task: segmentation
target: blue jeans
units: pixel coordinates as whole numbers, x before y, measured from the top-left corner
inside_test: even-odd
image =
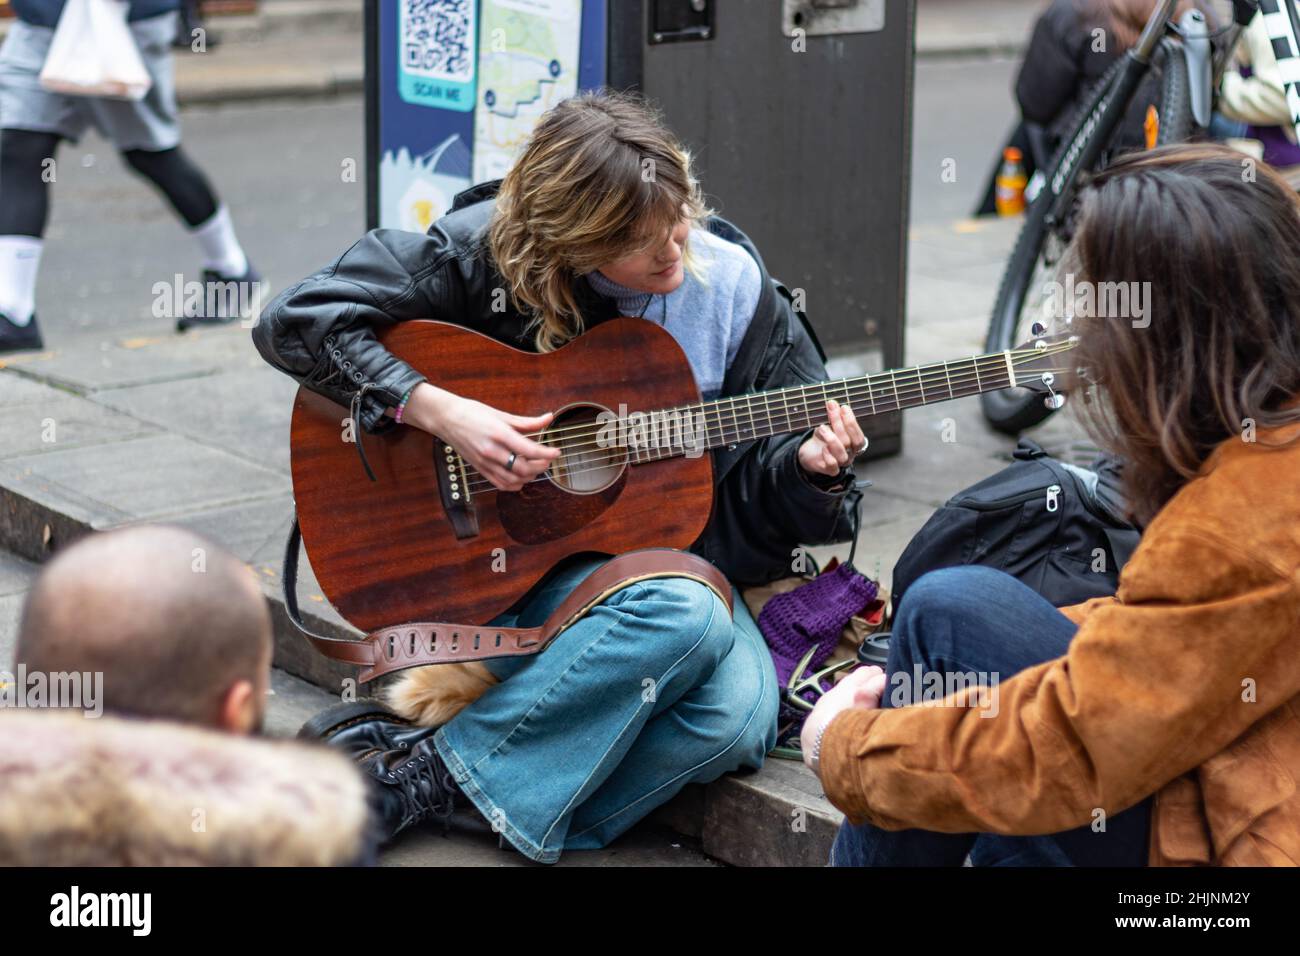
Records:
[[[928,573],[911,586],[894,622],[887,671],[891,679],[896,672],[907,674],[985,673],[1005,679],[1026,668],[1064,655],[1077,626],[1031,589],[1006,573],[981,566],[962,566]],[[960,866],[969,854],[973,866],[1143,866],[1146,862],[1151,798],[1109,817],[1104,832],[1096,832],[1089,826],[1046,836],[1008,836],[985,834],[952,834],[918,830],[886,831],[869,824],[842,824],[831,851],[831,866]],[[892,682],[881,705],[889,707]]]
[[[501,681],[435,734],[434,745],[465,794],[523,855],[541,862],[555,862],[563,850],[604,847],[691,782],[707,782],[740,767],[758,768],[776,740],[778,697],[774,667],[762,636],[739,595],[734,592],[734,620],[712,590],[688,578],[659,578],[623,587],[562,633],[539,655],[490,661],[487,666]],[[539,625],[575,586],[606,560],[582,558],[556,570],[522,606],[492,622],[501,626]]]

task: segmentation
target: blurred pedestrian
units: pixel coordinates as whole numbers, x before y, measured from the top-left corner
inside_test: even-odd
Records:
[[[1085,103],[1111,65],[1136,43],[1158,0],[1053,0],[1038,18],[1015,83],[1015,93],[1022,119],[1008,142],[1021,150],[1027,175],[1048,163]],[[1113,139],[1115,149],[1128,149],[1145,146],[1145,120],[1148,107],[1159,103],[1159,74],[1153,71],[1142,80]],[[1212,25],[1217,19],[1204,1],[1180,0],[1174,16],[1175,22],[1189,10],[1200,9]],[[994,213],[992,177],[976,215]]]
[[[1237,69],[1226,70],[1221,80],[1215,123],[1210,130],[1219,138],[1246,138],[1259,140],[1263,144],[1262,158],[1272,166],[1288,167],[1300,164],[1300,149],[1281,69],[1261,11],[1255,15],[1242,34],[1236,50]]]
[[[54,93],[42,87],[39,77],[66,0],[12,0],[17,19],[0,49],[0,353],[44,347],[35,314],[35,290],[49,208],[48,166],[62,140],[76,141],[92,125],[119,150],[126,164],[157,187],[189,229],[201,252],[204,288],[231,288],[230,283],[251,284],[260,280],[237,239],[228,209],[220,202],[208,180],[181,149],[173,80],[171,43],[177,34],[179,0],[129,0],[128,26],[153,85],[140,101]],[[230,308],[201,308],[197,314],[178,317],[177,328],[231,322],[240,316]],[[205,293],[205,304],[222,298]]]
[[[252,572],[234,555],[189,530],[180,527],[141,525],[86,537],[62,551],[41,570],[25,602],[14,661],[32,673],[93,672],[102,675],[102,709],[111,714],[178,721],[231,733],[247,734],[259,731],[264,718],[272,658],[272,627],[268,609]]]
[[[184,527],[139,525],[88,536],[62,550],[41,570],[25,602],[12,671],[3,671],[9,692],[0,698],[0,866],[350,865],[374,862],[374,832],[364,781],[344,759],[320,749],[261,735],[269,695],[273,621],[253,573],[239,558]]]

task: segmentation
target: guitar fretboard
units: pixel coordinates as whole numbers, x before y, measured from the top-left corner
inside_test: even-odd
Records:
[[[724,398],[694,405],[629,416],[627,446],[633,462],[642,463],[814,428],[828,421],[827,402],[832,400],[851,408],[856,417],[862,418],[1009,387],[1015,383],[1013,368],[1016,360],[1001,352],[975,357]]]
[[[698,456],[714,448],[727,447],[776,435],[805,431],[830,420],[826,404],[832,400],[852,409],[858,419],[1029,383],[1044,374],[1065,372],[1065,360],[1056,357],[1074,348],[1074,338],[962,359],[716,399],[707,402],[648,412],[632,412],[611,420],[556,428],[533,437],[563,451],[547,474],[570,480],[593,471],[618,466],[619,461],[641,464],[682,456]],[[494,486],[456,455],[469,492],[490,491]]]

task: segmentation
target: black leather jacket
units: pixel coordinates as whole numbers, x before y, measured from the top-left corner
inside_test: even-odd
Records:
[[[379,345],[374,330],[387,323],[424,318],[466,325],[517,348],[534,351],[525,316],[492,294],[506,285],[493,266],[484,238],[498,182],[482,184],[457,196],[451,211],[422,235],[394,230],[373,230],[329,266],[282,292],[267,306],[253,332],[255,346],[269,363],[317,392],[347,407],[359,391],[362,428],[374,434],[395,426],[383,413],[426,378]],[[705,531],[692,549],[717,565],[735,584],[758,585],[790,573],[796,546],[844,541],[851,537],[847,469],[834,479],[808,476],[798,465],[796,451],[811,432],[766,438],[712,451],[716,486],[714,513]],[[789,291],[770,277],[750,239],[725,220],[713,216],[705,225],[714,233],[743,246],[758,263],[764,283],[754,317],[721,387],[722,396],[824,380],[828,377],[819,350],[802,317],[793,311]],[[586,328],[619,315],[614,304],[578,281],[574,288]]]

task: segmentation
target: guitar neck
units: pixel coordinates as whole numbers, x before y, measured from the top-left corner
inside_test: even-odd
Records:
[[[629,448],[634,462],[641,463],[733,445],[775,435],[805,431],[828,421],[827,400],[850,407],[859,419],[1018,385],[1016,369],[1021,353],[1006,351],[835,380],[718,399],[696,405],[647,413],[629,423]]]

